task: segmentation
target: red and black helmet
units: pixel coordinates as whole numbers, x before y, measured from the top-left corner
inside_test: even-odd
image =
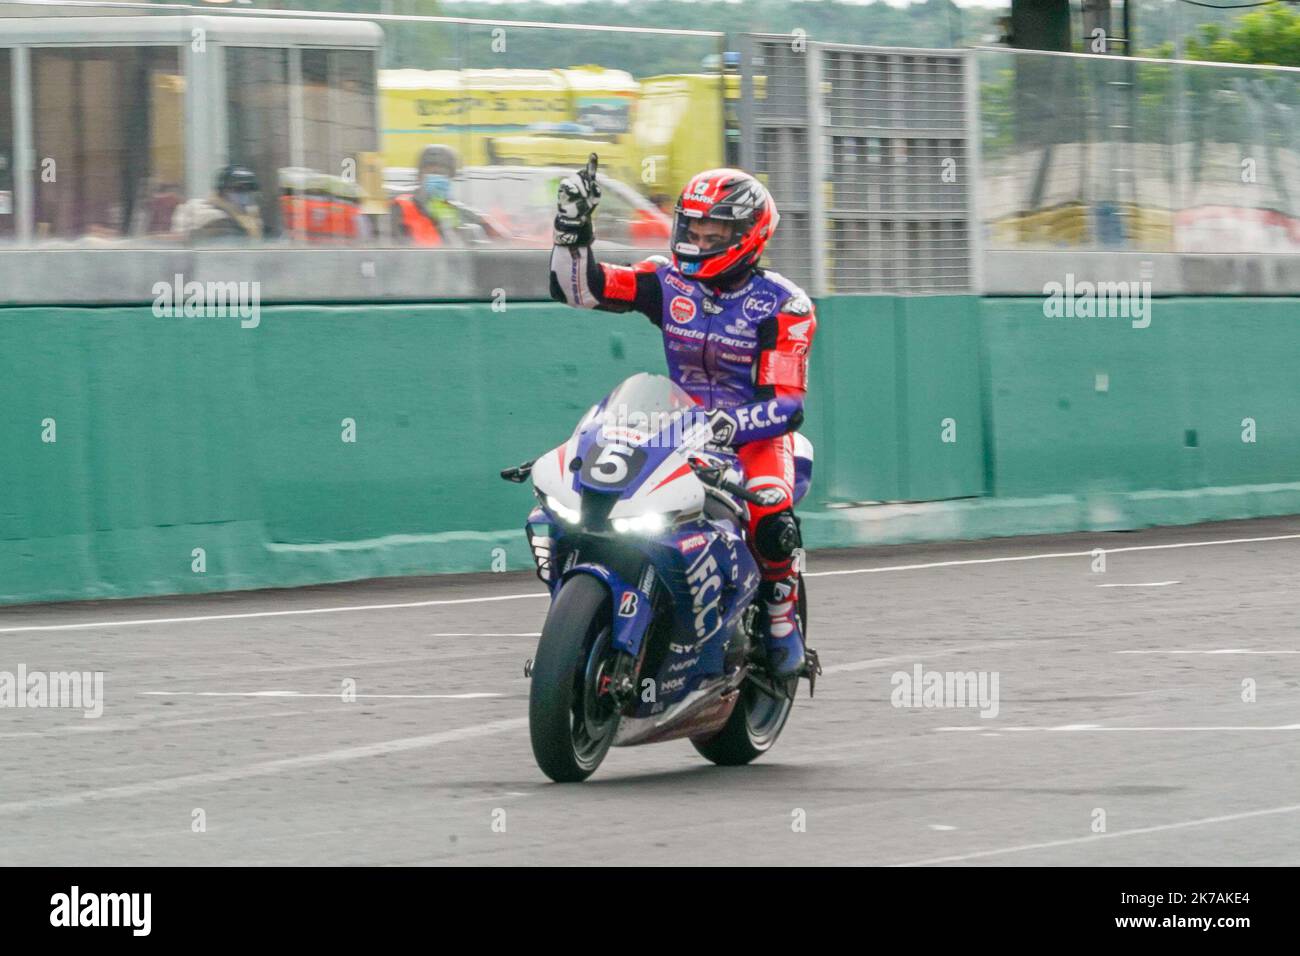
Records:
[[[757,265],[779,221],[779,215],[772,197],[758,180],[741,170],[724,168],[700,172],[688,182],[676,203],[672,242],[674,263],[684,275],[698,279],[716,279],[729,276]]]

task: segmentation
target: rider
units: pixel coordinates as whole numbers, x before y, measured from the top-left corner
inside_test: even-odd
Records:
[[[740,458],[749,490],[769,489],[770,505],[749,504],[748,538],[762,573],[763,632],[770,666],[780,678],[805,672],[805,649],[796,613],[799,579],[793,560],[801,539],[793,508],[793,433],[802,421],[809,349],[817,326],[809,296],[787,279],[757,265],[780,219],[773,199],[759,180],[737,169],[717,169],[699,173],[689,181],[676,202],[670,261],[656,256],[632,266],[601,264],[594,257],[592,216],[601,196],[592,165],[560,182],[550,280],[551,296],[572,306],[618,312],[639,310],[662,330],[670,376],[707,411],[714,444],[733,447]]]

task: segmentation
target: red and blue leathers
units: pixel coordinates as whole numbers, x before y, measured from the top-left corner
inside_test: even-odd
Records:
[[[669,375],[704,408],[723,410],[735,426],[730,442],[738,451],[750,489],[779,488],[785,495],[771,506],[750,505],[750,542],[754,542],[762,519],[793,507],[794,472],[792,433],[802,420],[807,381],[808,353],[817,326],[812,303],[798,286],[774,272],[757,269],[725,289],[687,277],[666,261],[647,260],[632,267],[597,263],[588,245],[555,247],[551,265],[551,296],[574,306],[620,312],[638,310],[662,330]],[[790,559],[772,561],[754,548],[767,581],[784,581],[793,576]]]

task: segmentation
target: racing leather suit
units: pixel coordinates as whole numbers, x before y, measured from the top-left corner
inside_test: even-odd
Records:
[[[724,289],[685,276],[665,260],[649,259],[631,267],[598,263],[589,245],[556,246],[552,252],[550,284],[552,298],[572,306],[616,312],[639,311],[662,330],[669,376],[706,409],[719,411],[730,434],[725,443],[736,448],[750,490],[773,488],[782,492],[770,506],[749,505],[748,538],[764,578],[769,630],[778,638],[786,624],[793,628],[793,606],[796,595],[792,544],[799,543],[793,515],[794,466],[793,433],[801,423],[807,383],[808,354],[817,326],[812,302],[798,286],[776,273],[756,268]]]

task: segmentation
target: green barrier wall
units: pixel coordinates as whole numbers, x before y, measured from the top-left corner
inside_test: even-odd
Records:
[[[257,328],[242,329],[237,319],[155,319],[148,308],[0,309],[0,603],[285,586],[387,575],[527,567],[521,524],[532,499],[526,488],[499,481],[496,471],[559,444],[585,409],[629,373],[664,368],[659,333],[639,316],[596,315],[547,304],[513,304],[504,312],[471,304],[424,306],[266,307]],[[1157,301],[1150,329],[1134,329],[1123,319],[1044,319],[1040,301],[1029,299],[839,297],[821,301],[806,432],[818,448],[813,490],[802,508],[809,547],[1049,531],[1300,511],[1300,302],[1294,299]],[[937,501],[942,504],[840,508],[857,501]],[[1241,441],[1244,417],[1255,420],[1256,442]],[[355,420],[356,442],[343,442],[344,418]],[[52,418],[57,441],[42,441]],[[193,569],[199,547],[206,567]]]
[[[1150,327],[1134,328],[1128,319],[1046,319],[1035,300],[985,300],[981,305],[992,435],[992,494],[1015,497],[1052,494],[1232,486],[1300,480],[1300,299],[1189,299],[1154,300]],[[1243,441],[1245,418],[1255,422],[1255,442]]]
[[[819,325],[811,361],[813,382],[807,433],[815,444],[817,471],[814,493],[819,502],[924,500],[974,496],[984,493],[984,442],[980,396],[978,298],[954,296],[915,298],[863,296],[829,298],[818,303]]]

